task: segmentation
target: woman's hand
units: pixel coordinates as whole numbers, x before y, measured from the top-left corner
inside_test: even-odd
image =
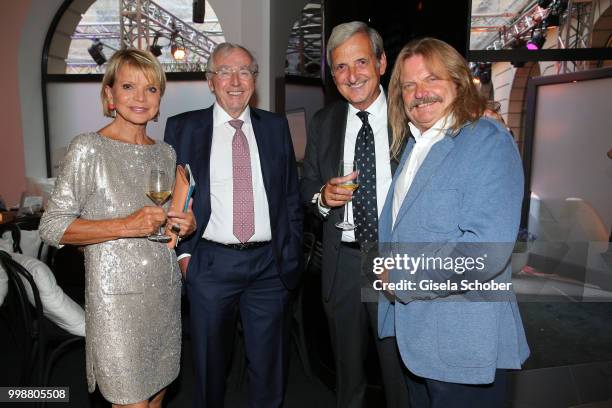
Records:
[[[192,210],[193,198],[191,198],[189,203],[187,212],[173,211],[168,211],[168,222],[166,228],[167,232],[172,232],[180,237],[184,237],[192,234],[197,228],[197,224]]]
[[[123,219],[123,224],[125,231],[125,237],[142,237],[150,235],[157,232],[161,225],[163,225],[166,220],[166,216],[164,211],[162,208],[153,206],[144,206],[144,207],[124,218]]]

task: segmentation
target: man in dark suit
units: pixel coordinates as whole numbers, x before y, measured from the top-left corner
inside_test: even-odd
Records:
[[[370,336],[376,342],[388,407],[407,407],[408,399],[398,351],[394,339],[379,340],[376,335],[377,329],[376,298],[362,299],[362,289],[370,286],[362,267],[366,247],[376,245],[378,216],[382,208],[396,163],[391,163],[386,100],[380,84],[380,77],[386,70],[386,61],[381,36],[374,30],[359,21],[339,25],[333,29],[327,47],[327,59],[338,90],[346,100],[333,103],[316,113],[309,128],[301,191],[303,201],[324,219],[323,236],[322,294],[329,325],[336,366],[337,407],[361,407],[365,405],[366,377],[364,364]],[[354,193],[341,187],[341,183],[353,178],[355,174],[341,178],[337,177],[340,160],[358,162],[360,188]],[[343,231],[335,226],[344,216],[344,205],[348,202],[348,219],[357,226],[354,230]]]
[[[249,107],[248,103],[254,91],[258,66],[251,53],[237,44],[224,43],[217,46],[210,58],[207,73],[208,84],[216,99],[214,105],[206,109],[189,112],[168,118],[164,139],[176,149],[178,163],[189,163],[198,183],[194,197],[193,209],[198,225],[196,233],[178,244],[179,263],[184,274],[191,313],[191,329],[196,376],[194,407],[223,407],[228,364],[232,349],[237,316],[240,312],[245,340],[245,349],[248,362],[249,407],[282,407],[286,381],[288,354],[288,333],[291,314],[289,290],[295,288],[299,279],[301,252],[302,219],[295,159],[287,121],[284,116]]]

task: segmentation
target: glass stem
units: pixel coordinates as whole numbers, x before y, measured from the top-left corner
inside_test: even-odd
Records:
[[[164,234],[163,225],[164,224],[160,225],[157,236],[163,236]],[[157,206],[160,208],[162,208],[162,206],[160,205]]]
[[[348,203],[349,202],[345,203],[345,210],[344,219],[345,223],[347,223],[348,225],[349,219],[348,214],[349,206],[348,208]]]

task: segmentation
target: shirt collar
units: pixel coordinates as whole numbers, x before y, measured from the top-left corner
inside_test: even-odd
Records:
[[[213,122],[215,126],[219,125],[224,124],[234,119],[234,118],[229,115],[216,101],[213,106]],[[250,112],[250,108],[247,104],[247,106],[237,119],[243,120],[244,124],[251,124]]]
[[[378,118],[382,117],[382,115],[386,113],[386,97],[383,89],[381,85],[379,85],[380,92],[378,96],[375,100],[369,107],[365,109],[368,113],[368,117]],[[360,110],[356,109],[353,105],[349,103],[349,116],[355,116]]]
[[[411,133],[417,143],[421,141],[431,141],[434,139],[440,138],[444,136],[450,128],[453,121],[453,117],[452,113],[445,116],[440,119],[429,129],[422,133],[412,122],[408,123]]]

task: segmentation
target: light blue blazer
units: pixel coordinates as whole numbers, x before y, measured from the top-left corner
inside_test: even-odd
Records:
[[[395,184],[414,146],[414,139],[409,139],[394,177],[379,222],[379,240],[383,257],[390,246],[413,243],[427,243],[429,254],[455,255],[463,243],[483,243],[483,248],[489,248],[486,270],[477,277],[481,280],[511,281],[510,258],[519,227],[524,186],[522,165],[515,143],[507,131],[497,122],[485,118],[464,126],[456,135],[448,134],[433,146],[417,173],[398,213],[396,223],[392,225],[392,201]],[[431,300],[417,300],[414,291],[396,291],[396,299],[393,303],[381,294],[379,304],[379,337],[395,336],[404,363],[410,371],[419,376],[440,381],[468,384],[481,384],[492,383],[497,368],[519,369],[530,353],[519,312],[513,293],[499,301],[473,301],[470,292],[439,291],[419,294]],[[406,271],[392,270],[389,278],[391,282],[399,282],[407,277]]]

